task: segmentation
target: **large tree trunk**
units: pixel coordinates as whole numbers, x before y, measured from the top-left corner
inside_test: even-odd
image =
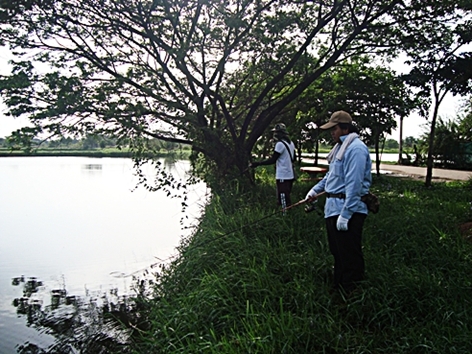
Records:
[[[246,187],[250,187],[254,182],[254,177],[253,172],[249,167],[251,151],[245,144],[240,144],[236,142],[225,144],[215,137],[213,142],[208,142],[207,149],[213,149],[209,155],[203,157],[207,165],[206,169],[211,171],[211,173],[205,173],[206,181],[209,186],[214,192],[223,191],[237,183],[240,191],[244,191]]]

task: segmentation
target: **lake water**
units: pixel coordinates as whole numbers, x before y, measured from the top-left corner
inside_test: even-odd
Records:
[[[176,249],[182,237],[188,235],[190,231],[182,229],[181,220],[188,227],[198,217],[206,197],[207,190],[203,184],[190,185],[189,206],[184,215],[181,211],[181,200],[168,198],[164,192],[149,192],[141,188],[134,190],[137,182],[131,160],[118,158],[48,157],[12,157],[0,159],[0,353],[5,354],[25,351],[29,348],[49,348],[57,339],[37,323],[44,323],[44,317],[39,322],[29,311],[21,311],[17,300],[25,297],[25,285],[32,282],[37,285],[26,301],[42,308],[49,307],[54,300],[51,294],[62,291],[70,296],[103,298],[102,294],[129,294],[132,283],[131,274],[138,273],[151,265],[176,255]],[[168,167],[174,175],[184,176],[189,167],[188,162],[181,161]]]

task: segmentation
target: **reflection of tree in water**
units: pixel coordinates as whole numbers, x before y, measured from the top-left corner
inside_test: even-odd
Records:
[[[46,292],[43,282],[33,277],[26,280],[24,276],[12,279],[12,286],[23,286],[23,297],[14,299],[13,304],[18,314],[26,317],[27,326],[35,328],[40,332],[52,335],[55,339],[54,344],[47,348],[40,348],[35,344],[27,342],[19,346],[17,350],[19,354],[66,353],[112,353],[116,352],[125,353],[129,352],[127,344],[130,335],[121,323],[128,321],[133,308],[131,301],[126,296],[118,296],[117,289],[97,295],[87,294],[83,297],[68,295],[66,289],[54,289],[45,296],[49,296],[50,303],[45,304],[44,298],[39,295]]]

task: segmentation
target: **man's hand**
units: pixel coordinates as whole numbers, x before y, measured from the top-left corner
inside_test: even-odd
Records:
[[[349,219],[347,219],[339,215],[336,226],[339,232],[340,231],[347,231],[348,229],[348,223]]]
[[[307,194],[305,198],[306,201],[311,202],[317,199],[317,194],[312,188]]]

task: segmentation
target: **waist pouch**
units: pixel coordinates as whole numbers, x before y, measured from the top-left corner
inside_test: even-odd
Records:
[[[369,211],[373,213],[378,213],[380,205],[380,201],[376,195],[370,192],[367,192],[369,193],[361,197],[361,201],[365,203]],[[346,197],[345,193],[340,193],[336,194],[326,193],[327,197],[330,198],[334,198],[345,199]]]

